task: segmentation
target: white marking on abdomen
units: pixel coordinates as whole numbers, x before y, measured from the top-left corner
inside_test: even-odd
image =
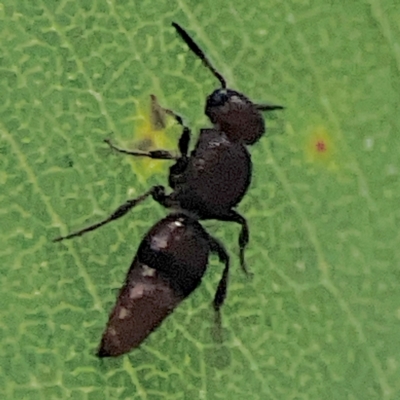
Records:
[[[155,269],[148,266],[144,264],[142,266],[142,275],[145,277],[154,277],[156,275],[156,271]]]
[[[123,319],[127,317],[130,313],[128,309],[124,307],[121,307],[118,317],[119,319]]]

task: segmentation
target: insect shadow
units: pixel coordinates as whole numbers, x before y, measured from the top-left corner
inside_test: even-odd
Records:
[[[172,211],[170,215],[155,224],[143,238],[112,311],[97,354],[101,357],[121,355],[138,346],[173,310],[181,301],[194,291],[200,283],[207,267],[210,253],[216,253],[225,266],[212,304],[220,324],[220,309],[226,297],[229,272],[229,257],[222,243],[208,234],[200,224],[200,220],[214,220],[235,222],[241,226],[239,237],[240,263],[243,270],[248,273],[244,253],[249,240],[249,229],[246,219],[234,209],[239,204],[249,187],[252,175],[252,161],[246,146],[255,144],[267,130],[261,112],[282,109],[279,105],[255,104],[243,94],[228,88],[225,79],[212,65],[204,53],[183,28],[176,23],[171,24],[193,53],[197,55],[222,85],[206,98],[205,113],[213,124],[212,128],[201,129],[195,148],[189,153],[191,131],[180,116],[171,110],[163,108],[162,112],[171,115],[183,129],[178,144],[179,155],[164,149],[150,151],[128,150],[117,147],[106,138],[105,143],[118,152],[136,157],[148,157],[154,159],[176,161],[169,169],[168,185],[173,190],[169,195],[163,185],[154,186],[140,196],[126,201],[104,220],[80,230],[54,239],[55,242],[83,235],[122,217],[138,204],[151,196],[157,203]]]

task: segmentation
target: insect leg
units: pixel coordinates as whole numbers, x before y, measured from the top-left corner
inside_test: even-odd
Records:
[[[104,142],[108,144],[110,148],[118,152],[134,156],[144,157],[148,157],[153,159],[166,160],[176,160],[180,158],[166,150],[156,150],[145,152],[147,151],[133,150],[126,150],[113,145],[109,139],[104,139]]]
[[[270,111],[283,109],[285,108],[284,106],[268,104],[255,104],[256,109],[260,111]]]
[[[75,232],[69,234],[65,236],[61,236],[54,239],[53,238],[53,242],[57,242],[75,237],[80,236],[88,232],[92,231],[105,225],[108,223],[120,218],[126,214],[134,207],[138,204],[144,201],[147,197],[151,196],[155,197],[160,196],[160,198],[165,191],[164,186],[154,186],[144,194],[136,198],[128,200],[117,208],[110,216],[99,222],[94,224]]]
[[[216,239],[210,236],[209,239],[209,244],[211,252],[217,254],[220,261],[224,263],[225,265],[222,276],[219,283],[214,299],[213,304],[215,310],[218,311],[223,304],[226,297],[229,274],[230,261],[229,256],[223,244]]]
[[[250,274],[248,269],[246,265],[244,254],[245,253],[245,249],[249,241],[249,230],[247,222],[245,218],[235,210],[230,210],[226,216],[220,217],[217,219],[225,221],[235,222],[241,225],[241,230],[239,236],[239,240],[238,240],[240,252],[239,254],[240,258],[240,262],[242,270],[248,275]]]
[[[224,269],[215,294],[213,302],[213,306],[216,313],[216,318],[217,326],[220,327],[221,325],[221,316],[220,309],[224,302],[227,294],[227,288],[229,276],[230,259],[228,254],[223,244],[213,237],[209,236],[209,241],[210,251],[218,255],[220,261],[224,263],[225,265]]]
[[[182,117],[177,114],[173,111],[169,109],[164,109],[165,112],[169,115],[175,118],[176,122],[183,127],[183,131],[178,144],[181,157],[187,157],[189,146],[190,141],[191,133],[190,129],[184,123]]]

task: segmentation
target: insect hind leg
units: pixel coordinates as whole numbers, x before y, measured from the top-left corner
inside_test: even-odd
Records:
[[[221,262],[225,264],[225,266],[217,288],[214,298],[213,303],[213,307],[215,311],[216,315],[216,323],[218,328],[221,329],[221,312],[220,310],[226,298],[228,282],[229,278],[230,258],[223,244],[216,239],[209,235],[209,241],[210,251],[216,254]]]

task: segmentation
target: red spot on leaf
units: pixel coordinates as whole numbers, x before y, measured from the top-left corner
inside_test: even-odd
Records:
[[[306,140],[307,140],[305,148],[307,161],[310,162],[316,163],[320,166],[324,165],[330,169],[336,168],[336,145],[330,132],[323,125],[319,125],[312,128],[307,132]]]
[[[321,140],[316,143],[316,148],[318,152],[325,152],[326,150],[326,145],[324,141]]]

